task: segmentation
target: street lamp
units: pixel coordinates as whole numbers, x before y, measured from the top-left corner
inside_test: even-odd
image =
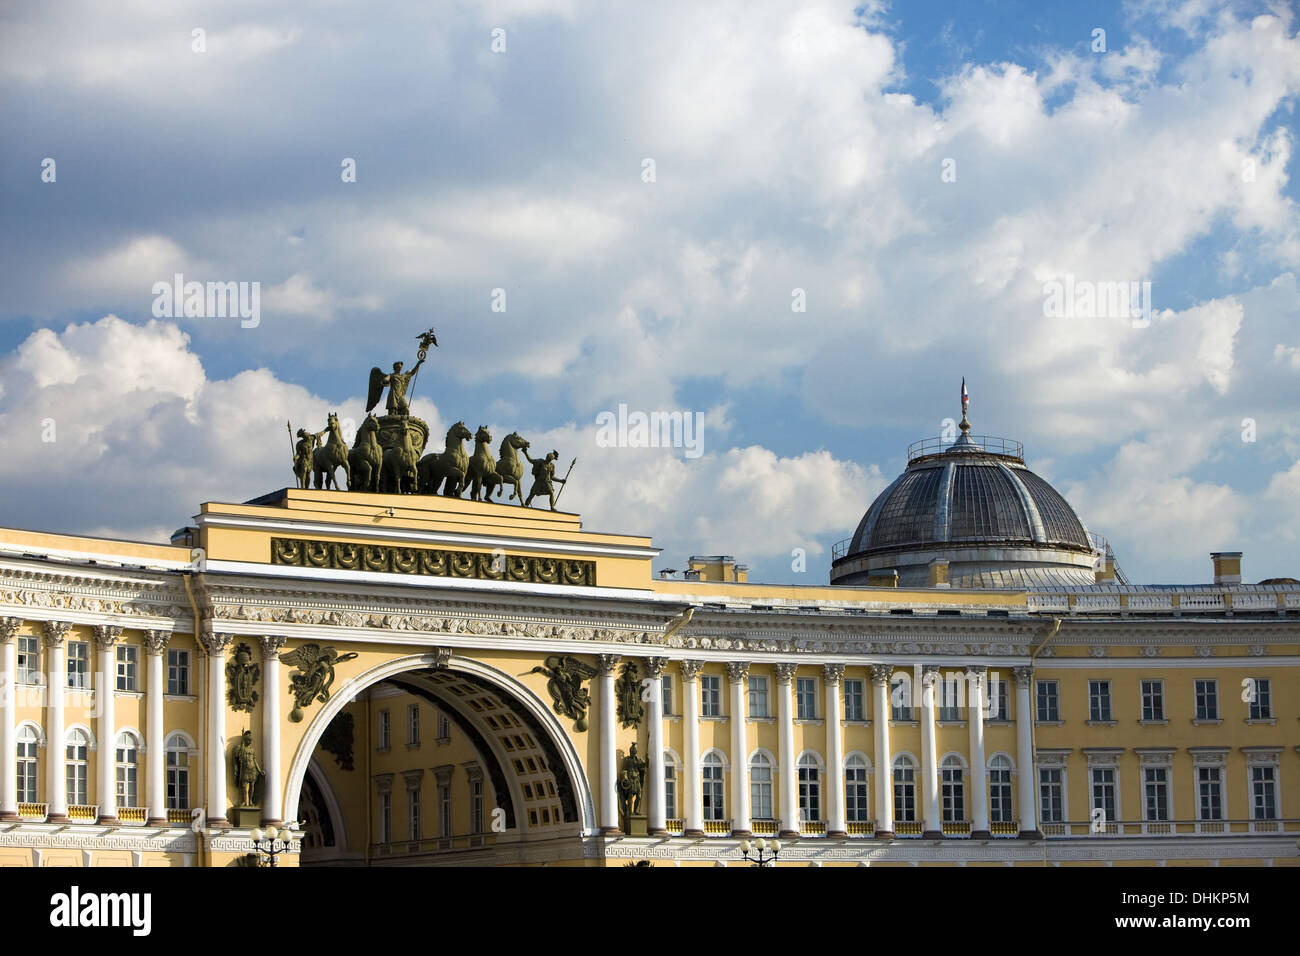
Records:
[[[774,866],[781,845],[779,841],[775,839],[769,842],[761,837],[752,842],[746,839],[739,845],[745,860],[758,867]],[[751,860],[751,851],[755,854]]]
[[[269,865],[273,868],[277,866],[276,860],[278,855],[288,850],[292,839],[292,834],[289,829],[271,827],[265,830],[258,828],[253,829],[250,834],[255,850],[269,857]]]

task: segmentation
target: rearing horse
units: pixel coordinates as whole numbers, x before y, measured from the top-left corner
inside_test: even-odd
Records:
[[[463,442],[474,438],[463,422],[457,422],[448,430],[445,441],[445,450],[441,453],[431,453],[418,461],[418,490],[425,494],[436,494],[445,480],[444,495],[457,497],[461,494],[469,462],[468,456],[463,447]]]
[[[506,485],[512,485],[512,490],[508,500],[518,500],[522,503],[524,497],[522,493],[521,484],[525,469],[517,453],[518,450],[527,448],[529,443],[516,432],[512,432],[502,440],[496,465],[496,471],[500,478],[500,482],[497,488],[497,498],[501,497]]]
[[[337,489],[341,487],[336,480],[336,469],[341,466],[345,471],[346,484],[350,484],[350,470],[347,447],[336,414],[331,412],[327,419],[328,439],[324,446],[313,450],[313,464],[312,487],[321,489],[332,488]]]
[[[469,460],[467,474],[470,485],[470,497],[475,501],[490,500],[492,489],[503,482],[497,471],[497,464],[490,451],[491,435],[486,426],[480,426],[475,436],[475,449]]]

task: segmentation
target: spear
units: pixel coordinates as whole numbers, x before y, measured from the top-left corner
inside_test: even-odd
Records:
[[[562,484],[563,486],[560,491],[556,496],[555,501],[557,505],[562,494],[565,488],[567,488],[567,480],[571,473],[573,468],[576,463],[576,455],[570,465],[566,474],[562,480]]]

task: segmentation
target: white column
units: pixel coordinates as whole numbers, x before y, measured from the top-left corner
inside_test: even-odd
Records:
[[[1013,668],[1016,690],[1017,758],[1020,831],[1019,836],[1023,838],[1039,838],[1036,810],[1035,780],[1036,772],[1033,749],[1033,714],[1031,705],[1030,692],[1033,670],[1031,665]]]
[[[263,757],[261,761],[265,775],[262,817],[265,824],[282,824],[283,808],[282,781],[284,777],[281,758],[280,663],[278,656],[287,639],[276,636],[264,636],[259,638],[263,659],[263,692],[261,697],[263,721]]]
[[[648,726],[648,775],[649,783],[647,828],[650,835],[663,835],[666,831],[663,738],[662,677],[667,662],[666,658],[652,658],[646,659],[647,673],[651,680],[647,710]]]
[[[206,751],[207,803],[206,814],[209,827],[226,827],[230,825],[225,815],[227,808],[227,780],[225,724],[226,712],[226,699],[225,652],[232,640],[232,635],[207,632],[201,635],[201,641],[207,655],[207,731]]]
[[[67,682],[65,640],[72,626],[65,622],[45,621],[43,637],[47,660],[47,704],[46,751],[47,813],[49,822],[67,823],[66,739],[64,705],[65,690]]]
[[[147,824],[159,827],[166,824],[165,769],[166,764],[164,715],[165,677],[163,658],[170,636],[170,632],[158,630],[146,630],[143,636],[147,661],[146,686],[146,786]]]
[[[841,681],[845,668],[844,664],[824,664],[823,669],[826,704],[825,708],[827,735],[826,779],[825,783],[827,815],[827,837],[847,837],[844,801],[844,767]]]
[[[942,826],[940,809],[937,758],[935,699],[939,673],[936,665],[924,665],[922,673],[922,699],[921,718],[922,740],[922,790],[925,832],[922,837],[936,839],[942,838]]]
[[[701,761],[699,745],[699,727],[701,700],[699,677],[704,665],[703,661],[685,660],[678,663],[683,683],[684,766],[684,835],[690,837],[700,837],[704,835],[703,824]]]
[[[971,838],[990,838],[989,825],[984,729],[985,704],[987,695],[986,678],[987,667],[981,666],[968,666],[966,670],[968,690],[968,723],[970,739],[969,756],[971,768],[970,776],[971,802],[973,812]]]
[[[602,833],[619,833],[617,776],[616,767],[616,720],[615,669],[620,659],[617,655],[602,654],[597,656],[599,676],[599,739],[600,753],[599,768],[600,780],[599,823]]]
[[[732,836],[740,838],[751,836],[750,790],[748,784],[747,716],[746,684],[749,662],[730,662],[726,665],[730,692],[732,791]]]
[[[102,825],[118,824],[115,782],[116,772],[115,667],[115,645],[121,639],[122,627],[113,625],[95,625],[94,631],[98,657],[98,673],[95,686],[95,699],[99,713],[98,724],[99,747],[98,772],[98,822]]]
[[[793,736],[793,679],[798,665],[791,663],[776,663],[774,667],[777,685],[779,737],[779,759],[780,801],[779,815],[782,837],[797,837],[800,831],[797,780]]]
[[[3,657],[0,661],[0,699],[3,705],[0,711],[0,821],[17,821],[16,724],[18,683],[17,670],[16,636],[22,620],[15,617],[2,617],[0,621],[0,649]]]
[[[874,664],[870,668],[874,696],[873,700],[875,739],[876,807],[875,838],[891,839],[894,833],[892,770],[892,759],[889,736],[889,720],[892,712],[890,697],[890,680],[893,670],[892,664]]]

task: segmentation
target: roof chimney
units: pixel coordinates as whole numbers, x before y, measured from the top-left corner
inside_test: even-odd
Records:
[[[1211,556],[1214,573],[1214,585],[1241,584],[1241,564],[1242,552],[1213,552]]]

